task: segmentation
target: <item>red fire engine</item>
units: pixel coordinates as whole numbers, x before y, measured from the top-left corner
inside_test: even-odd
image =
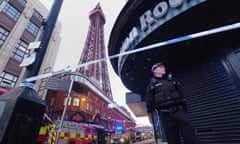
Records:
[[[101,133],[98,133],[98,129],[104,129],[104,127],[102,126],[96,125],[94,124],[80,123],[69,121],[64,121],[63,124],[62,129],[59,131],[58,127],[60,126],[56,123],[57,124],[52,124],[48,126],[42,126],[39,133],[39,142],[45,138],[45,142],[47,141],[48,144],[72,144],[70,143],[79,144],[84,144],[95,143],[97,144],[99,140],[99,139],[98,135]]]

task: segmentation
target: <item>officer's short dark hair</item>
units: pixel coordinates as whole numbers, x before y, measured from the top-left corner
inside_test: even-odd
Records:
[[[159,67],[164,66],[164,64],[160,62],[156,63],[152,66],[151,70],[153,73],[155,69]]]

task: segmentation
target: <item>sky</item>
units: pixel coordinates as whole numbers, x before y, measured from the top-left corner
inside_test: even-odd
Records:
[[[54,70],[58,70],[68,66],[76,66],[80,58],[81,53],[85,43],[89,26],[89,12],[96,7],[99,2],[106,19],[104,27],[104,34],[106,53],[107,51],[108,42],[110,35],[111,31],[117,17],[123,7],[128,0],[64,0],[59,14],[58,19],[62,25],[62,29],[60,35],[62,39],[54,68]],[[116,74],[112,68],[111,64],[108,63],[108,68],[110,80],[111,87],[114,101],[118,104],[127,108],[131,112],[127,106],[125,100],[125,93],[129,91],[122,83],[120,79]],[[132,112],[131,115],[136,121],[138,125],[150,125],[147,117],[142,117],[136,118]],[[54,0],[40,0],[46,7],[50,9]]]

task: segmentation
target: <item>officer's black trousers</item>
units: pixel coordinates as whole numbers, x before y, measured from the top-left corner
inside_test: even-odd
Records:
[[[165,132],[168,143],[169,144],[181,144],[179,135],[180,133],[184,141],[184,144],[199,144],[199,142],[191,126],[190,122],[186,113],[183,109],[181,109],[174,113],[168,113],[160,112],[160,115]]]

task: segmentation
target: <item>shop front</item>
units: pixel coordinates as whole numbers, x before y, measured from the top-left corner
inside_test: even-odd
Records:
[[[239,142],[240,127],[239,123],[240,113],[240,40],[239,42],[240,28],[239,24],[240,18],[239,7],[240,1],[236,0],[227,1],[205,0],[158,0],[154,1],[141,0],[137,1],[128,1],[120,13],[111,32],[108,50],[110,56],[122,53],[119,57],[111,59],[111,63],[115,71],[121,79],[123,84],[133,92],[127,94],[126,100],[130,108],[140,116],[146,115],[145,111],[140,109],[145,109],[143,106],[145,94],[145,90],[151,76],[151,66],[157,62],[164,62],[172,73],[181,81],[183,90],[187,105],[188,112],[191,122],[196,133],[202,143],[235,143]]]

